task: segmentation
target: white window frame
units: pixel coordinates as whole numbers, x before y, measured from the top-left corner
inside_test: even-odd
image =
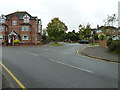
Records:
[[[118,29],[118,32],[120,32],[120,29]]]
[[[28,31],[29,29],[29,27],[27,26],[22,26],[22,31]]]
[[[30,18],[26,13],[23,18],[24,19],[24,23],[29,23],[29,20]]]
[[[16,20],[12,20],[12,25],[17,25],[17,21]]]
[[[4,38],[4,36],[2,35],[0,35],[0,40],[3,40]]]
[[[1,15],[0,18],[0,23],[5,23],[5,21],[6,17],[3,15]]]
[[[24,19],[24,23],[29,23],[29,19]]]
[[[4,27],[0,27],[0,32],[2,32],[6,29]]]
[[[23,35],[22,38],[22,40],[29,40],[29,37],[27,35]],[[25,37],[26,37],[26,38],[25,39]]]
[[[0,23],[5,23],[5,19],[0,19]]]

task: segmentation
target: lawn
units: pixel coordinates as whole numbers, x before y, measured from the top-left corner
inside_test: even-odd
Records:
[[[99,43],[90,43],[90,45],[99,45]]]
[[[49,45],[53,46],[62,46],[62,44],[58,43],[53,43]]]

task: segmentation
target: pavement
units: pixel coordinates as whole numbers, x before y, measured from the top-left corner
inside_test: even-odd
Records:
[[[2,88],[11,88],[10,83],[9,81],[8,83],[8,81],[4,75],[2,75]]]
[[[1,65],[0,68],[0,90],[2,89],[2,76]]]
[[[116,54],[113,54],[113,53],[109,51],[109,49],[105,47],[95,46],[89,46],[87,47],[82,50],[80,50],[80,53],[86,56],[98,59],[107,61],[111,62],[115,62],[120,63],[120,57],[119,59],[120,56]]]
[[[17,81],[19,81],[27,88],[118,88],[118,64],[106,62],[102,62],[93,58],[84,57],[80,55],[77,54],[76,51],[82,49],[82,48],[87,45],[77,44],[65,44],[65,45],[57,47],[46,45],[48,46],[32,47],[3,47],[2,54],[2,62],[17,79]],[[19,84],[20,88],[22,84],[16,82],[17,86]],[[12,79],[12,76],[8,76],[6,77],[11,77]],[[3,70],[4,72],[4,67]],[[14,79],[13,82],[15,81]]]

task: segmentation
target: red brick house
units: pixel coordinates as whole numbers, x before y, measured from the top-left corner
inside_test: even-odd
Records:
[[[25,11],[19,11],[6,15],[1,15],[0,18],[0,42],[4,43],[8,43],[12,44],[14,40],[20,40],[22,44],[23,43],[36,43],[37,41],[41,41],[41,34],[42,30],[41,19],[39,19],[36,17],[32,16],[28,13]]]

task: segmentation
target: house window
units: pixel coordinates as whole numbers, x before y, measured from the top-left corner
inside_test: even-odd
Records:
[[[0,27],[0,31],[4,31],[4,27]]]
[[[23,26],[22,29],[22,31],[28,31],[29,27],[28,29],[28,26]]]
[[[4,36],[0,35],[0,40],[3,40],[4,38]]]
[[[28,36],[24,35],[26,36],[22,36],[22,40],[28,40]]]
[[[0,23],[5,23],[5,19],[0,19]]]
[[[5,21],[6,17],[3,15],[1,15],[0,18],[0,23],[5,23]]]
[[[120,32],[120,29],[117,31]]]
[[[17,21],[15,20],[13,20],[12,23],[12,25],[17,25]]]
[[[29,23],[29,21],[30,17],[26,14],[23,18],[24,19],[24,23]]]

